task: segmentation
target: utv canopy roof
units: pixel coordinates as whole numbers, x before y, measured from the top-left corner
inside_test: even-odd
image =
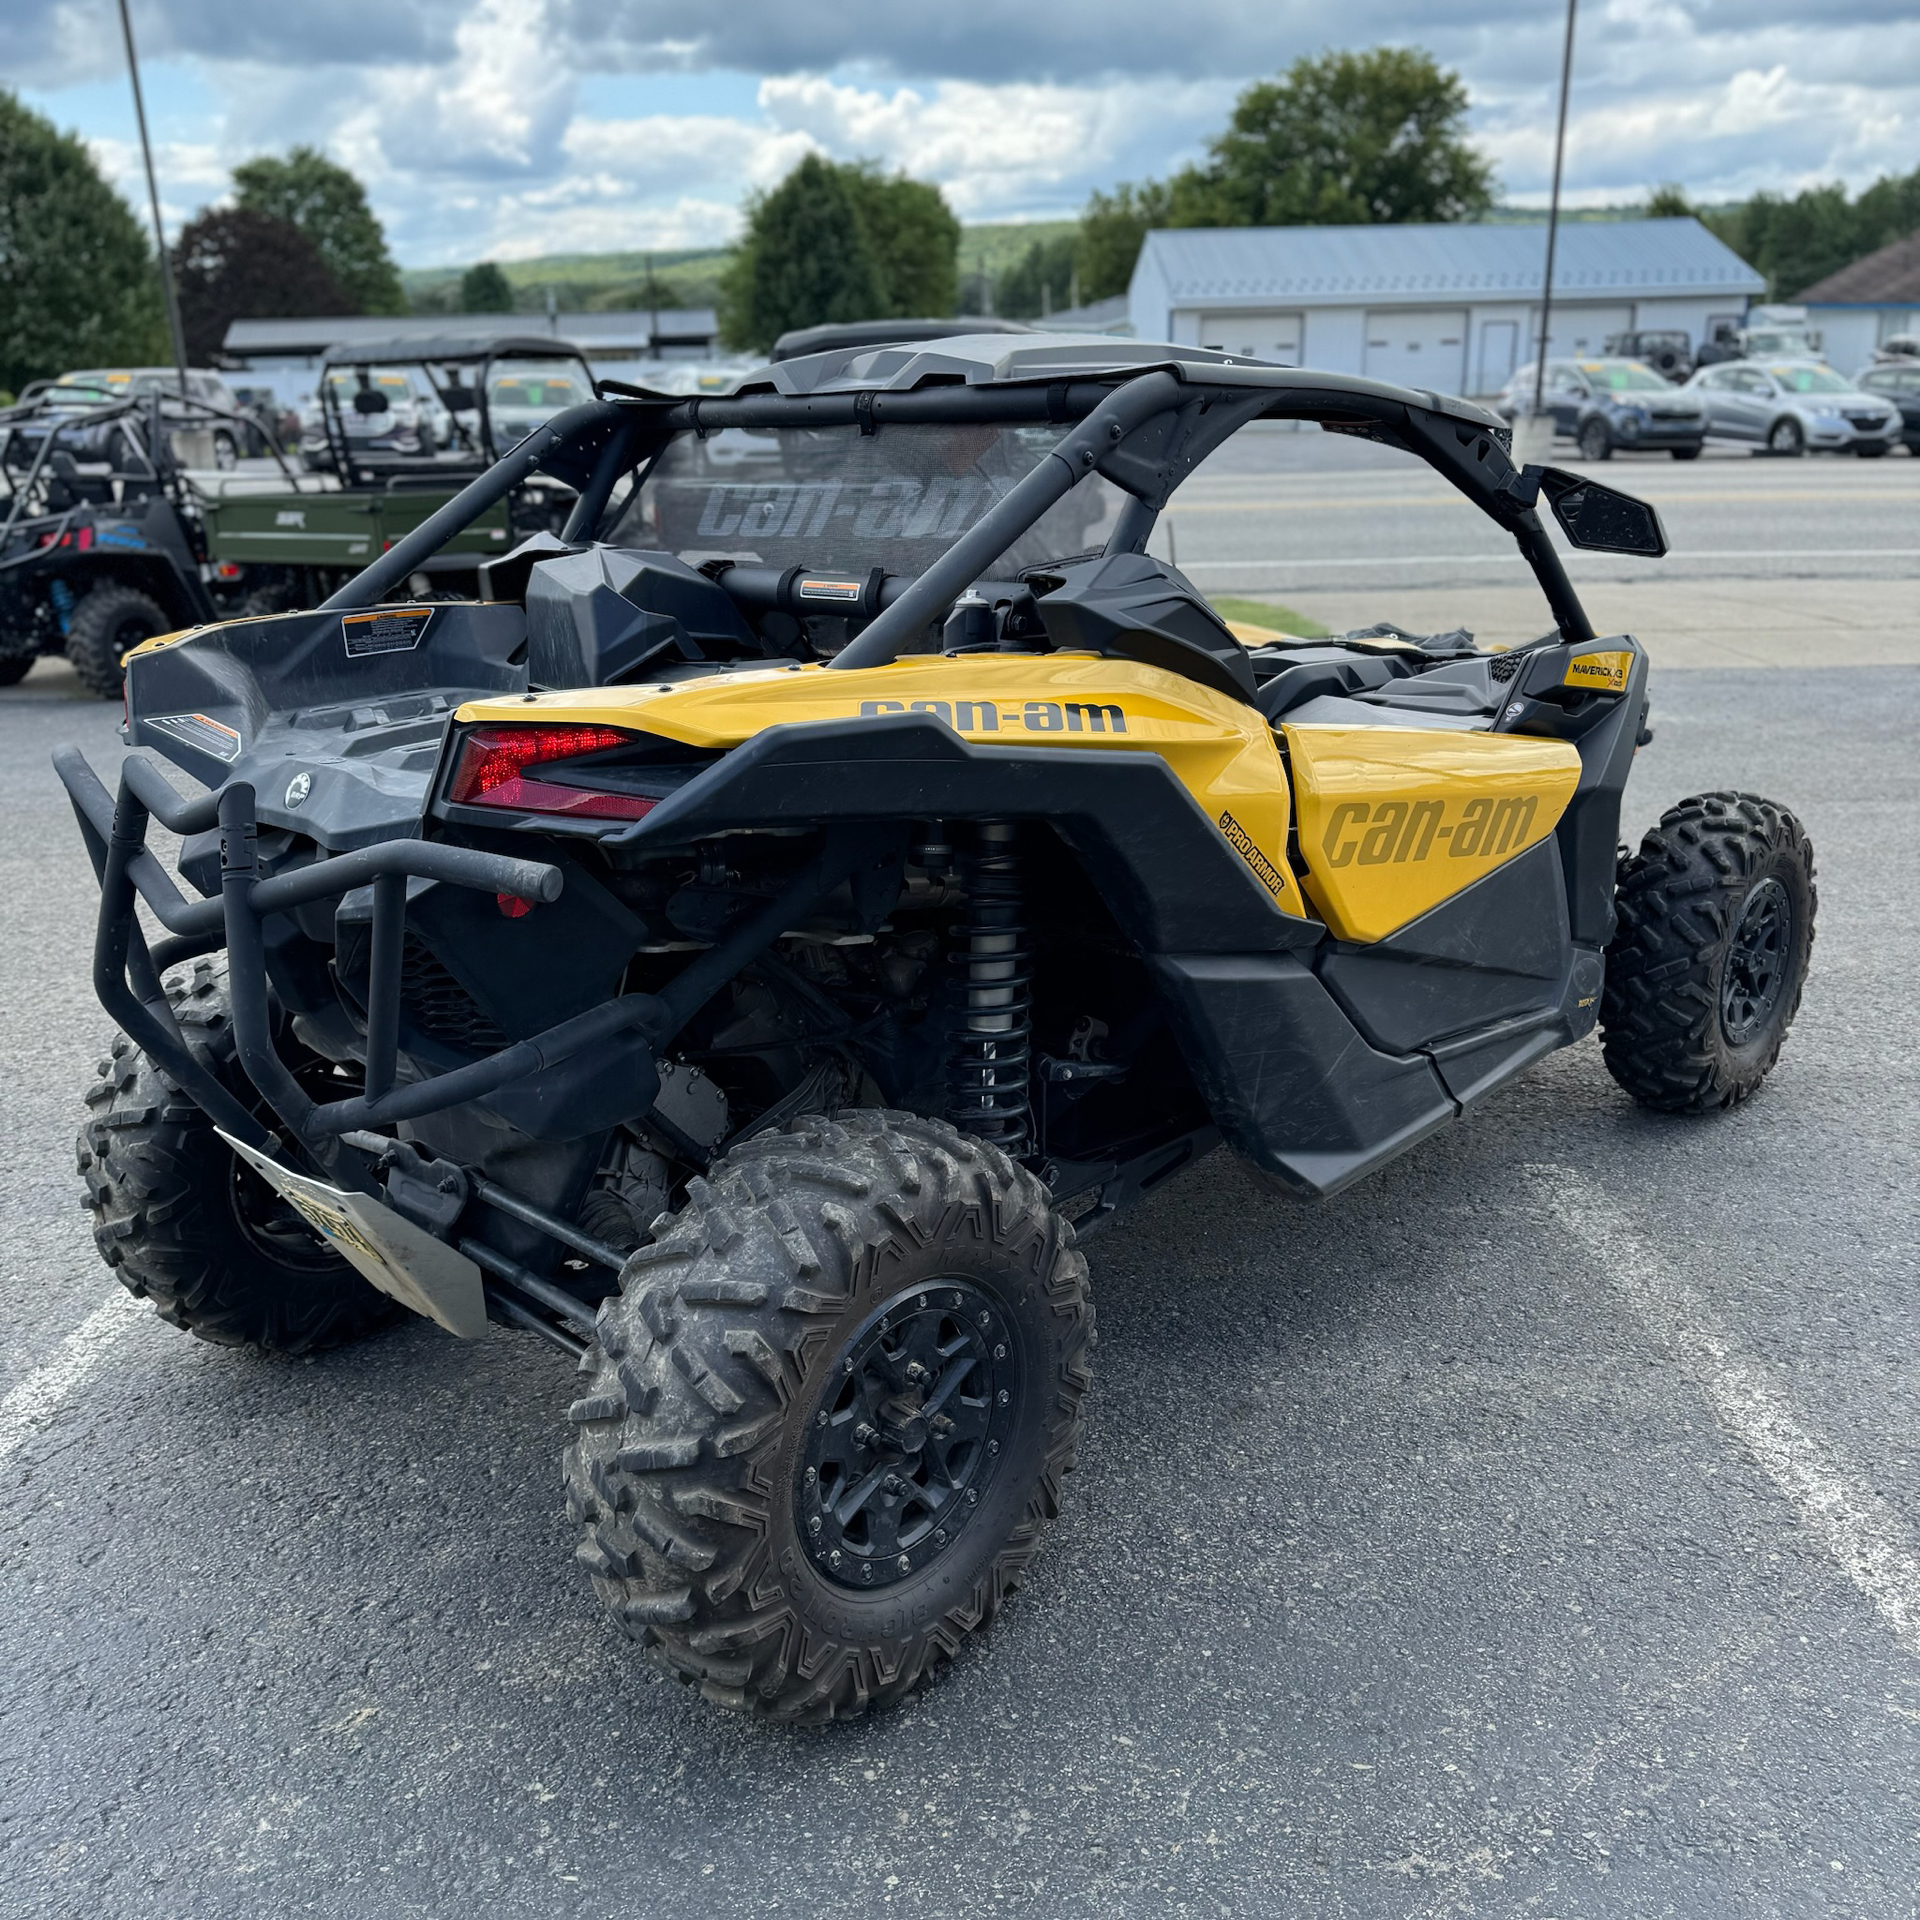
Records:
[[[1038,331],[1022,322],[982,316],[961,316],[949,319],[911,318],[822,324],[783,333],[775,342],[769,359],[779,362],[845,348],[858,349],[976,334],[1032,334]]]
[[[371,365],[377,363],[470,363],[493,357],[573,358],[585,360],[581,349],[572,342],[549,335],[505,334],[491,338],[453,335],[396,337],[382,340],[338,344],[327,349],[322,358],[322,365]]]
[[[924,343],[892,342],[877,346],[844,347],[776,363],[742,382],[731,398],[743,401],[758,395],[805,396],[865,390],[894,393],[927,387],[1110,382],[1165,368],[1184,381],[1310,397],[1324,406],[1344,395],[1439,413],[1497,433],[1506,445],[1509,425],[1492,411],[1459,398],[1355,376],[1288,367],[1197,346],[1117,339],[1105,334],[1068,335],[1029,332],[958,335]]]

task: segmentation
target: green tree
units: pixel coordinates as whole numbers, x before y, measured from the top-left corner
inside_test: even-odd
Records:
[[[352,309],[348,299],[311,240],[289,222],[244,208],[204,210],[184,227],[173,251],[173,264],[189,358],[194,364],[207,364],[222,347],[229,324],[236,318],[287,317],[348,314]]]
[[[1695,212],[1682,187],[1676,183],[1663,183],[1654,189],[1645,207],[1645,216],[1649,218],[1673,218],[1693,216]]]
[[[1032,242],[1016,265],[1000,279],[996,291],[997,310],[1008,318],[1031,319],[1070,305],[1075,273],[1077,238],[1071,233],[1049,240]]]
[[[488,261],[469,267],[462,275],[459,291],[459,310],[468,313],[505,313],[514,311],[513,288],[498,264]]]
[[[383,231],[356,176],[313,148],[298,145],[285,156],[260,156],[233,169],[237,206],[286,220],[308,236],[358,313],[399,314],[408,311],[395,264],[388,252]]]
[[[17,392],[26,381],[85,365],[165,362],[170,352],[155,260],[136,216],[105,181],[84,144],[0,89],[0,386]]]
[[[1077,254],[1083,300],[1125,292],[1145,234],[1150,228],[1387,223],[1464,220],[1484,215],[1494,203],[1492,166],[1466,139],[1467,92],[1460,78],[1419,49],[1385,48],[1299,58],[1280,79],[1255,83],[1241,93],[1225,130],[1209,142],[1207,162],[1181,169],[1170,179],[1093,194],[1082,216]]]
[[[1138,187],[1122,182],[1110,194],[1094,190],[1081,217],[1075,241],[1075,261],[1079,271],[1081,298],[1090,302],[1126,293],[1140,249],[1149,228],[1171,225],[1168,190],[1163,183],[1148,181]]]
[[[885,176],[873,161],[842,168],[870,249],[882,278],[884,309],[879,318],[943,317],[954,312],[961,227],[937,187],[901,175]]]
[[[1492,166],[1466,139],[1467,92],[1461,80],[1419,49],[1381,48],[1300,58],[1279,80],[1256,83],[1240,95],[1226,130],[1209,143],[1209,162],[1176,176],[1171,186],[1173,225],[1276,225],[1453,221],[1482,216],[1493,204]]]
[[[782,332],[821,323],[951,313],[956,290],[959,226],[937,189],[901,176],[887,177],[871,162],[838,164],[810,154],[773,190],[749,198],[745,236],[719,282],[721,336],[729,346],[766,352]]]

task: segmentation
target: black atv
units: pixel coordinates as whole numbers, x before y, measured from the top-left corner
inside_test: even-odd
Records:
[[[102,698],[118,698],[124,653],[149,637],[238,613],[260,582],[245,565],[219,562],[207,550],[205,502],[175,455],[174,432],[189,420],[205,430],[245,433],[246,421],[199,399],[151,393],[104,403],[98,391],[46,383],[28,401],[0,413],[0,686],[17,683],[41,656],[65,653],[85,687]]]
[[[110,795],[73,750],[58,759],[103,890],[94,977],[122,1033],[93,1090],[79,1148],[103,1257],[168,1320],[206,1339],[297,1353],[361,1336],[408,1309],[464,1339],[523,1328],[577,1365],[564,1481],[592,1584],[623,1625],[719,1704],[787,1721],[825,1720],[896,1700],[995,1614],[1037,1552],[1078,1446],[1094,1325],[1082,1242],[1220,1142],[1299,1195],[1330,1194],[1415,1146],[1541,1057],[1600,1028],[1607,1067],[1639,1102],[1695,1115],[1747,1098],[1770,1070],[1799,1002],[1815,925],[1812,854],[1791,813],[1745,793],[1685,800],[1624,860],[1615,853],[1622,793],[1647,717],[1647,656],[1631,636],[1596,638],[1541,519],[1542,501],[1574,546],[1659,557],[1666,541],[1653,509],[1578,474],[1511,463],[1503,424],[1467,402],[1177,346],[990,336],[785,362],[733,397],[603,399],[556,418],[321,608],[150,643],[128,663],[128,736],[202,784],[187,798],[138,750]],[[1233,632],[1146,539],[1180,481],[1245,423],[1295,419],[1423,459],[1511,535],[1546,595],[1554,629],[1510,653],[1384,627],[1329,643]],[[568,523],[496,565],[489,604],[418,604],[390,597],[426,554],[539,467],[579,493]],[[182,836],[179,890],[144,843],[150,818]],[[711,442],[729,434],[748,448],[726,477]]]

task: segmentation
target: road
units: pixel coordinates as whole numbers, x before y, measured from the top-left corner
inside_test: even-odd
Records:
[[[1555,458],[1657,505],[1673,551],[1659,563],[1561,549],[1601,631],[1635,631],[1666,667],[1885,663],[1917,660],[1913,584],[1920,576],[1920,460],[1899,454],[1871,461],[1829,456],[1780,461],[1717,445],[1693,463],[1636,455],[1590,466],[1563,445]],[[1549,623],[1543,599],[1509,540],[1430,471],[1392,451],[1319,431],[1272,428],[1241,434],[1182,488],[1151,543],[1209,591],[1271,596],[1339,631],[1388,618],[1415,632],[1466,625],[1484,641],[1514,642],[1538,635]]]
[[[9,1204],[0,1382],[0,1914],[95,1919],[619,1914],[1545,1916],[1895,1916],[1920,1912],[1920,1075],[1911,1041],[1920,913],[1915,666],[1898,664],[1665,673],[1629,805],[1636,835],[1672,796],[1729,785],[1767,791],[1801,810],[1818,850],[1823,913],[1812,986],[1777,1073],[1747,1108],[1699,1122],[1642,1115],[1611,1086],[1591,1043],[1558,1057],[1352,1194],[1312,1207],[1277,1196],[1216,1155],[1090,1250],[1101,1332],[1087,1446],[1032,1586],[943,1680],[890,1717],[801,1736],[723,1718],[650,1669],[600,1612],[572,1558],[556,1473],[570,1375],[551,1353],[505,1335],[461,1346],[423,1325],[301,1365],[198,1347],[124,1301],[90,1246],[71,1163],[79,1094],[106,1032],[86,986],[92,887],[44,756],[63,737],[110,762],[113,719],[50,664],[0,699],[3,1158]],[[1754,545],[1876,540],[1728,465]],[[1884,623],[1915,642],[1911,593],[1889,579]],[[1907,462],[1792,481],[1895,485]]]

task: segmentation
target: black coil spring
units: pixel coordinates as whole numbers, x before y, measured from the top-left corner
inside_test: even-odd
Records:
[[[959,971],[959,1001],[949,1062],[949,1117],[955,1125],[1019,1157],[1031,1144],[1030,1055],[1031,965],[1023,913],[1021,868],[1011,825],[990,822],[981,828],[977,851],[967,870],[968,918],[955,932],[963,943],[950,957]]]

